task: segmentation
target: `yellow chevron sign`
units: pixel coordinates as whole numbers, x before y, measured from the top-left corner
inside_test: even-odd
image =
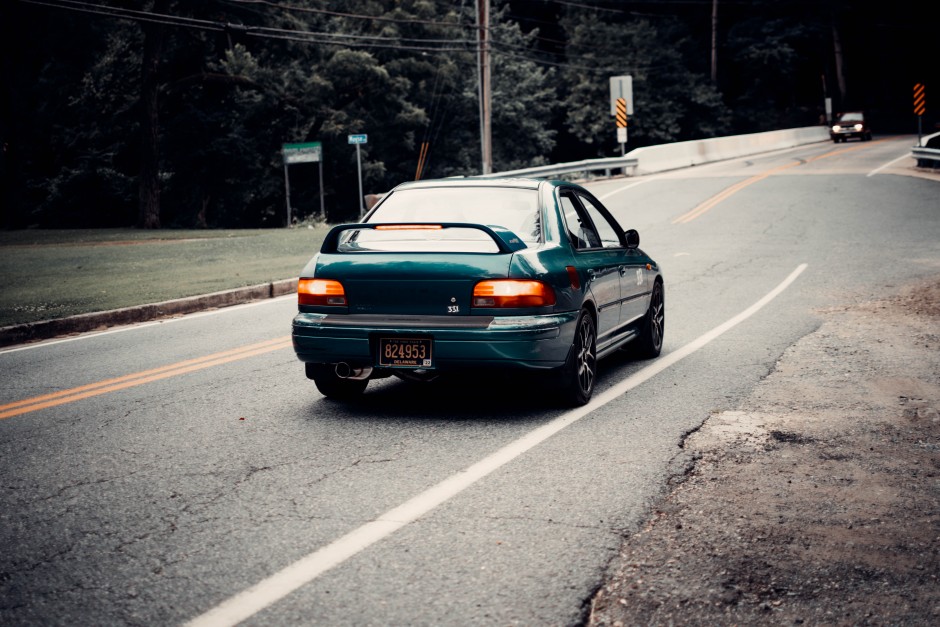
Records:
[[[627,128],[627,123],[626,100],[623,98],[616,98],[616,122],[617,128]]]
[[[926,111],[925,84],[921,83],[914,84],[913,97],[914,113],[919,116],[924,114]]]

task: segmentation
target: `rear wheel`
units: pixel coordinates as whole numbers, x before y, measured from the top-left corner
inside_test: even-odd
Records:
[[[588,312],[582,311],[577,323],[575,335],[565,365],[556,373],[558,389],[562,399],[565,403],[573,405],[583,405],[590,401],[592,394],[596,376],[596,333],[594,319]]]
[[[654,285],[649,307],[640,337],[636,341],[636,347],[637,355],[642,358],[653,358],[658,356],[661,352],[663,342],[665,318],[664,299],[664,292],[662,283],[657,281]]]
[[[368,384],[368,379],[352,379],[339,377],[335,371],[335,367],[329,364],[316,364],[306,363],[305,368],[307,377],[313,380],[318,390],[326,397],[338,400],[346,400],[358,397],[363,393]]]

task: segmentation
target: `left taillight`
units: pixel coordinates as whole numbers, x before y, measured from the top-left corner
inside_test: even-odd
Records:
[[[479,308],[525,308],[549,306],[556,304],[555,292],[550,286],[540,281],[504,279],[482,281],[476,284],[473,291],[472,306]]]
[[[347,302],[344,289],[340,282],[327,279],[303,279],[298,280],[298,305],[330,306],[346,306]]]

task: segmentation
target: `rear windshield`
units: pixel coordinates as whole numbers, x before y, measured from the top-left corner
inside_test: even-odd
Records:
[[[387,196],[368,219],[368,223],[411,223],[434,224],[451,222],[477,224],[502,227],[511,231],[528,245],[537,244],[541,238],[537,190],[499,187],[449,187],[399,190]],[[397,251],[441,251],[498,252],[498,246],[487,233],[477,229],[461,228],[450,228],[443,230],[415,229],[388,231],[348,231],[341,239],[339,250],[348,252],[374,250]]]

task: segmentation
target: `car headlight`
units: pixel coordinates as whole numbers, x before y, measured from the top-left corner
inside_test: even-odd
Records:
[[[837,124],[832,127],[833,132],[837,132],[841,131],[841,126]]]
[[[863,129],[863,125],[860,123],[858,123],[854,125],[854,129],[857,131],[861,131]]]

